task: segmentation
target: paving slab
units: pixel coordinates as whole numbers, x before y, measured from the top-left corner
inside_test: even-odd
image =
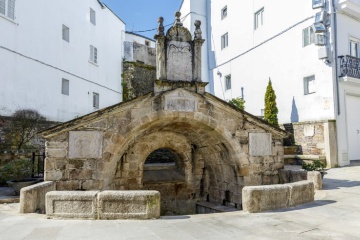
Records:
[[[166,240],[219,239],[223,240],[232,239],[275,239],[279,240],[296,239],[360,239],[360,162],[355,162],[350,166],[330,169],[324,179],[323,191],[316,191],[315,202],[291,208],[252,214],[241,211],[197,215],[175,216],[166,216],[156,220],[65,220],[47,219],[45,215],[39,214],[19,214],[19,203],[5,204],[0,204],[0,240],[21,239],[31,240],[36,239],[77,240],[81,239],[120,240],[157,240],[162,239]]]

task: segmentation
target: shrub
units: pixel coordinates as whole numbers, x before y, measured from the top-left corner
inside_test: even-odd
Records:
[[[308,171],[324,171],[324,169],[326,166],[325,164],[318,160],[314,160],[313,162],[309,163],[303,162],[302,164],[302,168]]]
[[[234,106],[243,110],[245,109],[245,100],[242,100],[244,99],[237,97],[239,98],[234,98],[230,100],[229,99],[229,104],[233,105]]]
[[[264,119],[269,123],[278,126],[278,117],[277,119],[278,110],[276,102],[276,96],[275,92],[272,87],[271,79],[269,79],[269,80],[265,95],[265,100]]]
[[[30,178],[32,174],[32,161],[29,159],[15,159],[8,163],[7,163],[0,167],[0,181],[4,182],[9,180],[20,181],[27,178]]]

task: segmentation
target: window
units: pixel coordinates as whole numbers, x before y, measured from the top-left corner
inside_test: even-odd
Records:
[[[99,109],[99,94],[94,92],[93,93],[93,105],[94,109]]]
[[[357,57],[355,58],[359,58],[359,43],[360,41],[358,39],[352,38],[350,40],[349,52],[350,56]]]
[[[96,25],[96,13],[91,7],[90,9],[90,22],[94,25]]]
[[[67,26],[63,25],[62,26],[62,39],[68,42],[69,42],[69,28]]]
[[[307,46],[313,43],[314,43],[314,32],[312,27],[311,26],[304,29],[303,30],[303,47]]]
[[[313,93],[317,92],[316,91],[315,80],[315,76],[313,75],[314,76],[305,77],[304,80],[304,93],[305,95]]]
[[[15,0],[0,0],[0,14],[4,15],[13,20],[15,19]]]
[[[146,40],[145,41],[145,46],[149,47],[150,45],[150,41]]]
[[[227,6],[225,6],[221,11],[221,19],[223,19],[227,17]]]
[[[226,77],[225,75],[225,90],[230,90],[231,88],[231,75],[227,75]]]
[[[263,25],[264,21],[264,8],[261,9],[254,14],[254,28],[255,30],[259,28],[259,27]]]
[[[221,49],[223,49],[227,47],[228,45],[228,33],[227,33],[221,36]]]
[[[61,93],[64,95],[69,95],[69,80],[63,79],[62,80],[62,84]]]
[[[97,64],[97,48],[91,45],[90,46],[90,57],[89,61],[93,63]]]

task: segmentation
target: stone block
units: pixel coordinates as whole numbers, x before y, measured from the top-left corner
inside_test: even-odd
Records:
[[[288,183],[290,182],[290,178],[291,170],[286,170],[282,169],[280,170],[279,171],[279,180],[280,184]]]
[[[295,182],[300,181],[307,180],[307,171],[301,170],[297,170],[299,171],[291,171],[290,176],[290,182]]]
[[[272,142],[271,134],[269,133],[249,133],[249,150],[250,156],[265,156],[272,155],[272,147],[271,140]]]
[[[99,212],[99,219],[151,219],[160,217],[160,193],[157,191],[105,191],[98,194]]]
[[[321,190],[322,188],[322,177],[320,172],[316,171],[308,171],[307,174],[307,180],[312,181],[314,185],[314,189],[317,190]]]
[[[56,190],[56,186],[55,182],[49,181],[45,181],[47,182],[43,182],[26,187],[22,188],[20,192],[20,213],[45,213],[45,195],[47,192],[54,191]]]
[[[287,184],[290,188],[290,192],[289,207],[292,207],[315,201],[314,200],[314,186],[313,182],[307,181],[301,181]]]
[[[65,158],[67,156],[67,152],[66,149],[51,149],[47,148],[46,151],[46,157],[53,158]]]
[[[247,186],[243,188],[242,193],[242,198],[243,210],[251,213],[284,208],[288,207],[288,203],[290,194],[290,187],[287,185],[282,185],[278,184],[278,185],[254,186]]]
[[[46,194],[46,214],[48,217],[59,218],[70,218],[93,219],[97,219],[97,195],[100,191],[51,191]]]
[[[79,158],[101,158],[102,156],[103,135],[101,131],[70,131],[69,134],[69,157],[70,159]]]

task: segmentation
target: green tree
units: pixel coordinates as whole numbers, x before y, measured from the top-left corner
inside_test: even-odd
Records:
[[[278,126],[278,117],[277,119],[278,110],[276,102],[276,96],[275,91],[274,91],[272,86],[271,79],[269,79],[269,80],[265,95],[265,103],[264,116],[264,120],[265,120],[271,124]]]
[[[241,99],[243,98],[237,97],[239,98],[234,98],[230,100],[229,101],[228,103],[234,106],[243,110],[245,109],[245,100]]]

